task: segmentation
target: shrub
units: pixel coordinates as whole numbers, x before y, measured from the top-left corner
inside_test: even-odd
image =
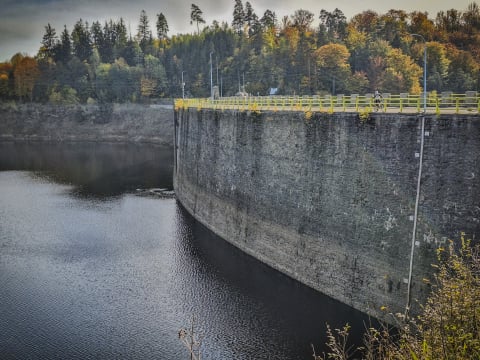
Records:
[[[409,359],[414,360],[445,360],[449,359],[464,360],[480,360],[480,245],[472,246],[462,233],[460,245],[455,248],[454,243],[450,242],[448,249],[438,248],[439,265],[434,266],[438,269],[432,283],[432,290],[419,316],[412,319],[406,318],[402,315],[396,314],[400,327],[392,328],[385,325],[380,329],[371,328],[367,329],[364,340],[364,346],[357,348],[356,354],[361,354],[361,358],[367,360]],[[345,351],[349,329],[348,325],[342,329],[327,329],[328,340],[327,345],[329,351],[321,357],[314,355],[315,359],[327,359],[346,360],[351,358],[353,352]]]

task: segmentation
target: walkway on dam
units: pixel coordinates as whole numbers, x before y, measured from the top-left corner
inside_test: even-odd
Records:
[[[424,112],[424,104],[422,95],[415,95],[403,94],[397,95],[385,94],[377,105],[371,93],[363,96],[353,95],[347,96],[341,95],[333,96],[329,95],[323,96],[241,96],[217,98],[213,100],[209,98],[197,99],[178,99],[175,103],[175,108],[185,107],[206,108],[223,110],[230,109],[245,111],[295,111],[336,113],[334,112],[381,113],[396,113],[419,114]],[[444,114],[480,114],[480,96],[475,92],[468,92],[464,94],[451,94],[439,96],[431,93],[427,98],[425,113],[437,115]]]

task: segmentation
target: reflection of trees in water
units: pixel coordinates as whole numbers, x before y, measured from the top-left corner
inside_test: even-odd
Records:
[[[161,187],[171,189],[172,185],[172,173],[173,159],[172,150],[168,148],[149,144],[117,144],[95,143],[2,143],[0,147],[0,170],[26,170],[39,172],[42,176],[46,176],[59,183],[70,184],[75,187],[74,193],[83,196],[95,196],[104,197],[119,195],[124,192],[133,191],[138,188]]]
[[[303,358],[311,357],[310,343],[314,343],[317,350],[324,351],[326,322],[336,328],[347,322],[354,327],[349,340],[353,344],[361,344],[363,332],[370,321],[367,316],[286,276],[248,255],[213,233],[195,219],[179,204],[176,215],[177,233],[182,241],[175,256],[181,256],[178,266],[188,263],[191,273],[182,275],[189,276],[196,279],[188,282],[191,286],[187,289],[177,289],[180,293],[185,292],[185,297],[189,298],[189,309],[204,326],[207,319],[209,332],[216,334],[233,334],[238,337],[237,346],[245,353],[252,350],[252,358],[256,355],[255,351],[262,346],[278,351],[278,354],[270,354],[272,358],[291,352],[290,357],[297,358],[300,352]],[[243,324],[249,324],[248,332],[258,334],[251,337],[264,343],[254,343],[247,345],[241,343]],[[204,289],[205,284],[214,287],[219,294],[215,297],[206,297]],[[202,348],[202,353],[209,350],[208,336]],[[255,320],[248,316],[255,308]],[[205,309],[206,303],[209,309],[216,309],[214,314]],[[265,333],[271,332],[275,329],[270,338],[264,336]],[[182,325],[189,324],[187,318]],[[290,330],[295,328],[295,335]]]

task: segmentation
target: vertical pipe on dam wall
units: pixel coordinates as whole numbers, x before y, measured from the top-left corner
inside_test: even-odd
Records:
[[[174,185],[177,198],[194,217],[223,238],[259,260],[317,290],[375,317],[382,317],[381,307],[387,307],[392,313],[405,312],[414,209],[417,187],[420,144],[420,121],[416,115],[374,114],[365,122],[359,120],[356,113],[316,114],[307,120],[303,112],[250,112],[189,109],[179,109],[175,116],[175,158]],[[480,122],[478,116],[449,116],[425,118],[425,149],[416,233],[415,256],[412,271],[412,313],[419,309],[416,300],[423,301],[430,290],[422,279],[431,275],[437,247],[444,245],[448,239],[458,239],[461,231],[474,238],[480,233],[480,183],[479,178]]]

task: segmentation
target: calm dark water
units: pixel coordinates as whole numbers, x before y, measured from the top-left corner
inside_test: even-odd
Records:
[[[357,312],[307,288],[251,258],[217,237],[194,220],[175,199],[146,198],[134,195],[137,188],[172,188],[172,150],[150,145],[73,144],[19,144],[7,143],[0,146],[0,359],[190,359],[178,337],[178,330],[189,325],[193,314],[197,317],[202,340],[202,359],[311,359],[311,342],[320,350],[325,338],[325,322],[337,327],[348,321],[360,333],[367,319]]]

